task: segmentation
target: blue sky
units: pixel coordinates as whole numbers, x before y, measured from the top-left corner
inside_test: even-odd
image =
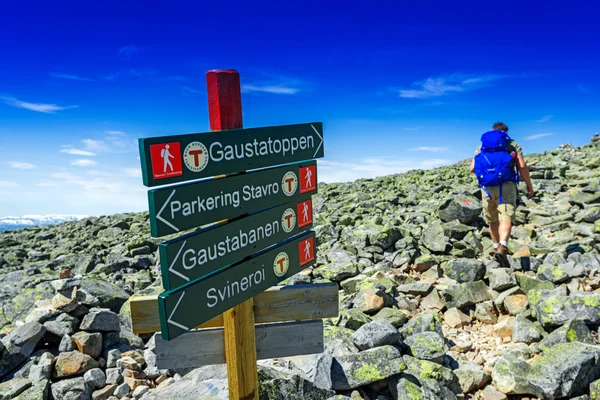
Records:
[[[600,97],[598,7],[581,2],[430,2],[420,5],[397,2],[240,2],[236,1],[186,2],[103,2],[99,7],[82,2],[4,2],[0,7],[0,136],[0,215],[67,213],[95,215],[147,210],[146,189],[140,182],[137,138],[208,131],[205,71],[230,67],[240,71],[245,128],[319,121],[324,123],[326,158],[319,161],[319,178],[325,182],[350,180],[448,164],[471,156],[481,135],[496,121],[504,121],[527,154],[555,148],[562,143],[583,144],[600,128]]]

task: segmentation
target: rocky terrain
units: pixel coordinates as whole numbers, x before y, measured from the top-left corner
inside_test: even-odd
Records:
[[[481,216],[480,194],[466,162],[448,167],[340,184],[321,184],[314,202],[319,254],[315,267],[290,279],[289,284],[332,281],[340,287],[340,316],[325,320],[325,353],[259,362],[260,399],[481,399],[600,399],[600,349],[597,330],[600,320],[600,134],[583,147],[563,145],[554,151],[526,156],[536,193],[532,199],[522,198],[509,246],[511,268],[502,268],[490,258],[491,239]],[[181,371],[157,369],[152,335],[132,335],[127,300],[133,294],[156,294],[161,292],[157,245],[161,240],[150,238],[147,213],[117,215],[0,233],[0,399],[110,400],[121,399],[228,399],[226,374],[223,364]]]

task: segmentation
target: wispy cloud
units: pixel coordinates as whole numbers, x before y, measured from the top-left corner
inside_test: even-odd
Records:
[[[68,148],[60,150],[61,153],[65,153],[73,155],[86,156],[95,156],[96,154],[90,151],[74,148]]]
[[[201,94],[205,92],[186,86],[182,86],[184,87],[181,87],[181,93],[185,95],[194,94]]]
[[[11,188],[16,187],[19,185],[15,182],[9,181],[4,181],[0,180],[0,188]]]
[[[83,139],[82,142],[87,150],[90,151],[102,151],[107,149],[107,148],[106,144],[102,141],[90,139]]]
[[[77,108],[79,106],[61,106],[54,104],[36,103],[32,103],[21,101],[17,99],[10,97],[0,97],[7,105],[18,108],[27,109],[33,111],[44,113],[53,114],[60,111],[73,108]]]
[[[37,186],[44,187],[56,187],[61,186],[56,182],[42,181],[37,184]]]
[[[492,84],[496,81],[506,78],[506,75],[499,75],[493,74],[478,76],[468,76],[461,74],[452,74],[446,76],[430,77],[424,80],[413,83],[416,89],[402,89],[398,90],[399,96],[403,98],[427,98],[443,96],[455,92],[463,92],[475,90]]]
[[[428,159],[416,160],[412,159],[396,160],[374,159],[364,159],[356,162],[341,162],[325,160],[319,161],[320,169],[320,180],[327,183],[352,181],[363,178],[372,178],[401,173],[416,169],[426,169],[451,164],[452,160],[442,159]]]
[[[242,85],[241,91],[245,93],[260,92],[275,94],[294,94],[298,93],[300,89],[281,85],[273,86],[249,85]]]
[[[101,76],[101,79],[108,81],[115,81],[118,75],[118,73],[114,73],[110,74]]]
[[[123,168],[123,171],[126,176],[132,177],[136,178],[141,177],[141,170],[138,168]]]
[[[539,133],[541,134],[536,134],[525,137],[526,140],[534,140],[549,136],[553,135],[553,133]]]
[[[76,166],[87,167],[96,165],[97,163],[96,161],[88,159],[79,159],[75,160],[70,163],[71,165]]]
[[[422,147],[418,147],[409,149],[409,151],[416,151],[435,152],[439,152],[448,151],[448,147],[438,147],[420,146]]]
[[[114,130],[108,130],[104,132],[108,135],[117,136],[127,135],[126,134],[126,133],[122,131]]]
[[[547,115],[545,116],[540,119],[536,120],[536,122],[541,123],[549,121],[552,117],[553,119],[553,115]]]
[[[92,79],[87,78],[72,74],[52,73],[49,75],[55,78],[71,80],[82,81],[91,81]]]
[[[11,161],[8,162],[8,163],[12,168],[17,169],[22,169],[26,170],[38,168],[33,164],[25,162]]]
[[[140,48],[134,45],[128,45],[122,47],[118,50],[118,54],[121,59],[131,59],[133,55],[140,52]]]
[[[580,84],[576,85],[577,90],[584,93],[587,93],[592,91],[592,87],[588,85],[587,85]]]
[[[403,128],[403,130],[410,131],[416,131],[420,129],[420,127],[406,127],[408,128]]]

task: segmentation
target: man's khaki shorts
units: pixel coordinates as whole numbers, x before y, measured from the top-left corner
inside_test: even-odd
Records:
[[[487,193],[482,189],[482,200],[485,220],[488,224],[497,222],[503,220],[510,220],[514,225],[515,221],[515,212],[517,200],[517,185],[512,182],[505,182],[502,187],[502,204],[499,204],[500,190],[500,186],[486,187],[487,190],[492,198],[490,199]]]

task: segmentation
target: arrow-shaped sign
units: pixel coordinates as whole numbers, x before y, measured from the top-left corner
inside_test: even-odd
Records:
[[[246,174],[207,180],[148,191],[149,211],[152,237],[159,237],[180,232],[226,219],[235,218],[262,209],[297,200],[305,194],[316,194],[318,190],[316,160],[250,172]]]
[[[219,132],[209,132],[139,139],[139,147],[143,181],[144,185],[150,187],[246,171],[324,157],[323,127],[321,122],[256,128],[228,130],[226,134]]]
[[[204,278],[191,282],[177,289],[162,293],[159,297],[159,309],[161,325],[161,333],[164,340],[171,340],[208,320],[241,303],[299,272],[314,263],[316,259],[316,242],[314,232],[310,231],[293,239],[253,255],[251,259],[238,263]]]
[[[240,218],[221,225],[211,227],[161,243],[159,247],[163,287],[167,290],[171,290],[211,273],[261,250],[285,240],[311,228],[313,220],[312,200],[310,194],[301,196],[298,201],[290,202]]]

